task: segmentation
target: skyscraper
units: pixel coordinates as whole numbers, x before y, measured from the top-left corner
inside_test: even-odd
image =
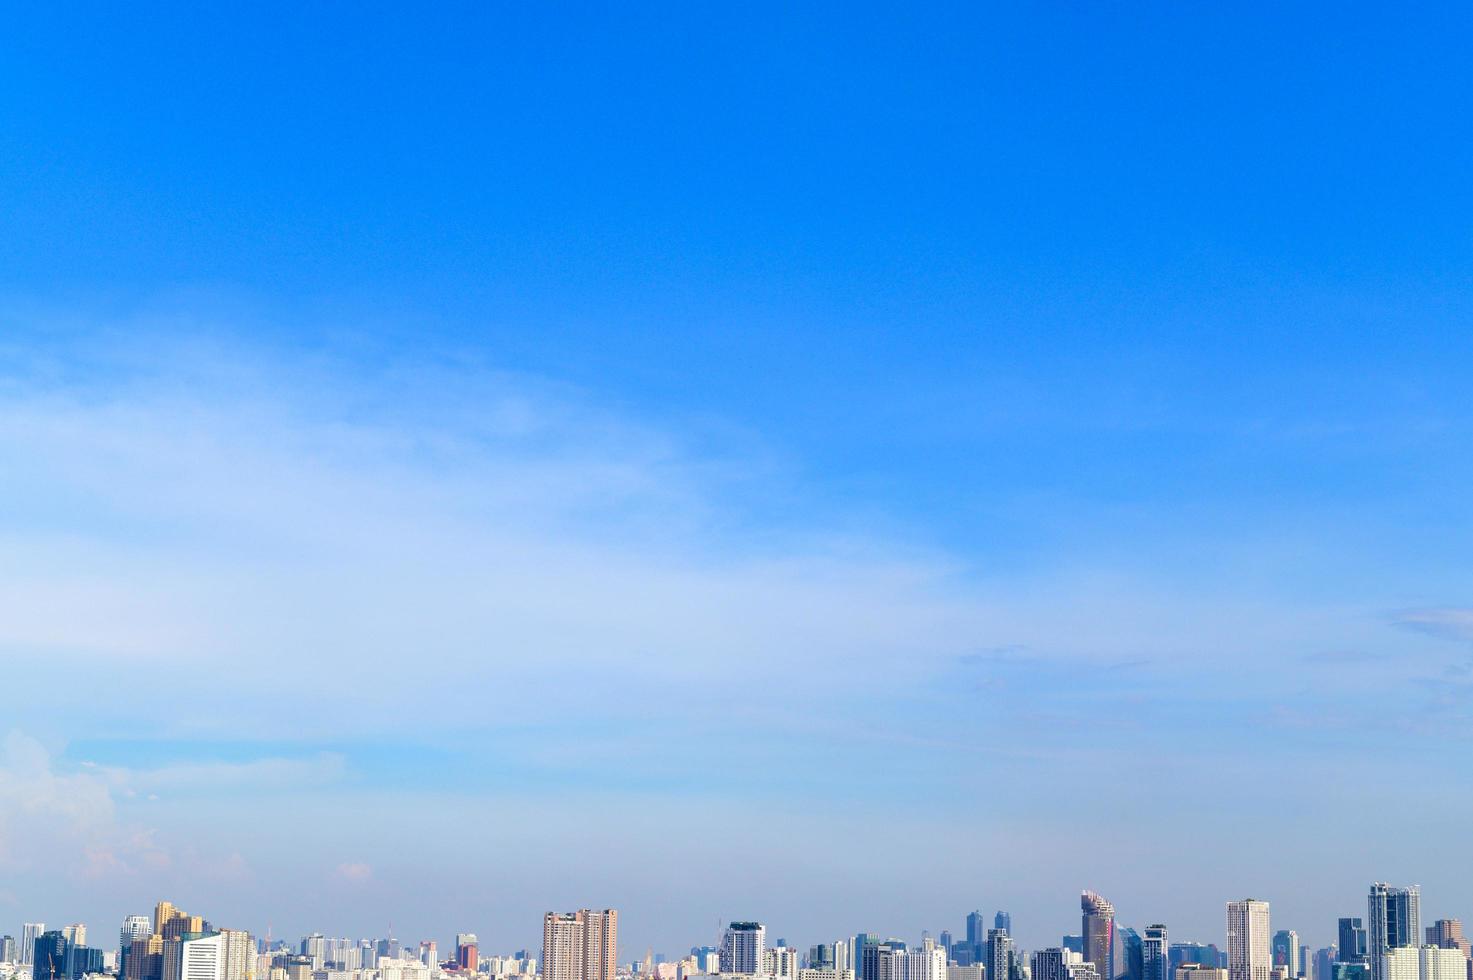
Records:
[[[1083,952],[1085,960],[1093,964],[1101,980],[1110,980],[1114,975],[1114,910],[1112,904],[1095,892],[1085,890],[1081,897]],[[1267,975],[1261,980],[1268,980]]]
[[[984,958],[983,949],[985,945],[986,932],[985,919],[980,910],[976,910],[966,916],[966,940],[971,949],[973,962],[981,962]]]
[[[614,980],[617,960],[617,909],[596,910],[584,909],[574,913],[547,912],[544,918],[543,954],[542,980]]]
[[[995,928],[989,931],[986,946],[986,954],[984,962],[987,980],[1012,980],[1016,971],[1014,967],[1014,950],[1011,938],[1003,929]]]
[[[1272,960],[1273,966],[1286,968],[1292,977],[1299,972],[1299,938],[1297,932],[1293,930],[1280,930],[1274,934],[1272,944]]]
[[[1362,919],[1358,917],[1346,917],[1338,919],[1338,938],[1336,954],[1336,962],[1347,963],[1358,963],[1366,961],[1368,952],[1367,936]]]
[[[0,937],[0,963],[17,963],[19,956],[18,945],[13,937],[7,934]]]
[[[1164,924],[1153,924],[1146,927],[1142,944],[1142,980],[1170,980],[1168,931]]]
[[[144,939],[152,934],[152,924],[148,916],[140,915],[131,915],[126,918],[121,926],[119,938],[119,953],[118,972],[120,977],[128,976],[127,960],[131,952],[133,942],[138,939]]]
[[[22,931],[20,957],[21,964],[29,966],[34,964],[34,951],[36,942],[46,930],[44,923],[24,923]]]
[[[1271,956],[1269,926],[1270,915],[1269,903],[1253,899],[1246,899],[1227,903],[1228,980],[1269,980],[1271,969]]]
[[[1422,936],[1420,921],[1420,895],[1418,886],[1402,888],[1379,882],[1371,884],[1368,897],[1367,936],[1371,980],[1386,980],[1386,953],[1392,949],[1419,946]]]
[[[46,931],[36,938],[33,948],[33,961],[31,973],[34,980],[67,980],[69,972],[69,954],[70,944],[61,930]]]
[[[995,914],[994,921],[994,927],[1000,930],[1006,934],[1011,935],[1011,917],[1009,912],[1000,910]]]

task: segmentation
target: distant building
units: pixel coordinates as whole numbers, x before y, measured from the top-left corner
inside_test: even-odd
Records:
[[[1247,899],[1227,903],[1228,980],[1270,980],[1272,960],[1269,931],[1270,915],[1269,903],[1253,899]]]
[[[8,935],[0,936],[0,963],[13,964],[18,962],[19,954],[19,948],[14,937]]]
[[[24,923],[22,930],[20,957],[20,961],[22,965],[30,966],[35,962],[34,957],[35,946],[39,938],[46,932],[45,923]]]
[[[1296,975],[1299,970],[1299,954],[1300,946],[1298,934],[1293,930],[1280,930],[1274,934],[1272,942],[1272,966],[1285,968],[1289,976]]]
[[[1034,951],[1030,957],[1030,968],[1031,980],[1069,980],[1069,973],[1068,969],[1072,956],[1078,956],[1060,946]]]
[[[34,942],[31,973],[33,980],[69,980],[69,969],[68,958],[70,944],[61,930],[53,930],[42,933]]]
[[[1142,970],[1142,980],[1172,980],[1170,975],[1168,931],[1166,925],[1157,923],[1146,927],[1141,946]]]
[[[1093,964],[1099,977],[1103,980],[1111,980],[1114,974],[1114,910],[1112,904],[1095,892],[1085,891],[1081,896],[1083,954],[1085,960]],[[994,976],[989,980],[1000,980]]]
[[[1174,970],[1173,980],[1228,980],[1228,972],[1226,968],[1208,966],[1198,963],[1183,963]]]
[[[1394,949],[1420,946],[1423,936],[1420,921],[1420,895],[1418,886],[1396,887],[1381,882],[1371,884],[1368,897],[1367,936],[1371,980],[1387,980],[1387,954]]]
[[[1016,980],[1015,953],[1011,937],[1003,929],[993,928],[988,934],[984,966],[988,980]]]
[[[994,927],[1000,930],[1006,934],[1011,935],[1011,915],[1006,911],[999,910],[994,917]]]
[[[1426,929],[1426,944],[1446,949],[1456,949],[1462,952],[1467,962],[1467,972],[1468,980],[1473,980],[1473,945],[1464,935],[1461,921],[1457,919],[1440,919]]]
[[[1387,980],[1467,980],[1467,961],[1460,950],[1423,945],[1415,947],[1397,947],[1387,950],[1384,957]]]
[[[544,918],[542,980],[614,980],[617,966],[617,911],[613,909],[597,910],[584,909],[574,913],[547,912]]]
[[[751,921],[737,921],[731,923],[724,933],[719,958],[721,973],[757,975],[762,970],[765,950],[765,927],[762,923]],[[553,980],[545,975],[543,980]]]

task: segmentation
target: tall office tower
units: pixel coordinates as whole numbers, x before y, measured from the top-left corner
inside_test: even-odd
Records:
[[[22,965],[33,965],[35,944],[46,931],[45,923],[24,923],[22,931],[20,961]]]
[[[953,943],[952,933],[948,930],[942,930],[939,935],[938,940],[939,945],[947,952],[949,959]]]
[[[1271,956],[1269,926],[1270,914],[1269,903],[1252,899],[1246,899],[1227,903],[1227,920],[1228,974],[1229,980],[1269,980],[1271,969]]]
[[[1014,949],[1012,940],[1008,933],[999,928],[989,930],[986,945],[984,964],[988,980],[1015,980]]]
[[[1420,921],[1420,895],[1418,886],[1400,888],[1381,882],[1371,884],[1368,897],[1367,940],[1371,980],[1386,980],[1386,954],[1390,949],[1419,946],[1422,936]]]
[[[1055,947],[1034,951],[1030,958],[1030,966],[1031,980],[1069,980],[1068,974],[1069,952],[1061,947]]]
[[[33,950],[33,960],[31,972],[33,980],[69,980],[69,957],[70,945],[61,930],[45,931],[35,939]]]
[[[1011,936],[1011,917],[1009,912],[1000,910],[994,915],[994,927]]]
[[[1297,932],[1293,930],[1280,930],[1274,934],[1272,944],[1272,960],[1273,966],[1286,968],[1292,977],[1299,969],[1299,938]]]
[[[1128,927],[1116,927],[1113,946],[1112,967],[1114,980],[1141,980],[1143,972],[1143,942],[1141,936],[1135,929]]]
[[[808,958],[808,968],[813,969],[826,969],[831,970],[836,969],[835,950],[834,944],[819,943],[810,947]]]
[[[1336,949],[1337,958],[1335,962],[1348,963],[1366,962],[1368,955],[1367,933],[1361,917],[1346,917],[1338,919],[1338,941]]]
[[[78,923],[64,926],[60,931],[68,943],[74,946],[79,946],[86,945],[86,925]]]
[[[1142,943],[1142,980],[1171,980],[1169,962],[1169,944],[1167,926],[1159,924],[1147,925]]]
[[[1083,947],[1084,960],[1093,964],[1101,980],[1111,980],[1114,974],[1114,910],[1112,904],[1093,891],[1084,891],[1081,897]],[[1266,976],[1260,980],[1268,980]]]
[[[1298,975],[1306,980],[1313,980],[1314,974],[1314,958],[1313,951],[1308,944],[1301,944],[1299,952]]]
[[[14,937],[7,934],[0,938],[0,963],[16,963],[19,957],[18,946]]]
[[[152,923],[148,916],[140,915],[131,915],[126,917],[120,929],[119,944],[118,975],[122,977],[128,977],[128,967],[127,963],[131,950],[133,942],[138,939],[143,939],[152,934]]]
[[[985,945],[986,933],[985,919],[979,909],[968,914],[965,921],[966,931],[966,940],[972,951],[972,962],[980,962],[984,959],[983,949]]]
[[[473,933],[461,933],[456,936],[456,960],[459,967],[472,973],[477,972],[479,963],[478,937]]]
[[[617,911],[613,909],[597,910],[584,909],[574,913],[546,913],[544,917],[542,980],[614,980],[617,963]],[[747,972],[757,973],[755,968]]]
[[[162,900],[155,906],[153,922],[153,934],[162,935],[164,925],[179,914],[175,906],[167,900]]]

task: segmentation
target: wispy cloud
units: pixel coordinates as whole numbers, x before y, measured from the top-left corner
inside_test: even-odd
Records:
[[[1473,608],[1452,606],[1437,607],[1423,607],[1398,610],[1391,615],[1391,621],[1399,627],[1439,638],[1465,642],[1473,641]]]

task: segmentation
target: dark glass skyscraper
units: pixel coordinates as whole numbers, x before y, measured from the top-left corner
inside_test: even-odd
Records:
[[[974,962],[981,962],[984,958],[984,949],[986,938],[986,931],[985,918],[979,909],[966,916],[966,939],[972,950]]]
[[[1010,936],[1011,934],[1011,917],[1009,912],[999,910],[995,915],[994,922],[995,928]]]
[[[1402,888],[1378,882],[1371,886],[1368,898],[1368,952],[1372,980],[1386,980],[1386,956],[1390,949],[1419,946],[1423,937],[1420,921],[1420,895],[1418,886]]]
[[[1356,917],[1343,917],[1338,920],[1338,940],[1336,961],[1344,963],[1364,962],[1367,955],[1367,937],[1362,918]]]
[[[1158,923],[1147,926],[1142,943],[1142,980],[1171,980],[1167,926]]]

